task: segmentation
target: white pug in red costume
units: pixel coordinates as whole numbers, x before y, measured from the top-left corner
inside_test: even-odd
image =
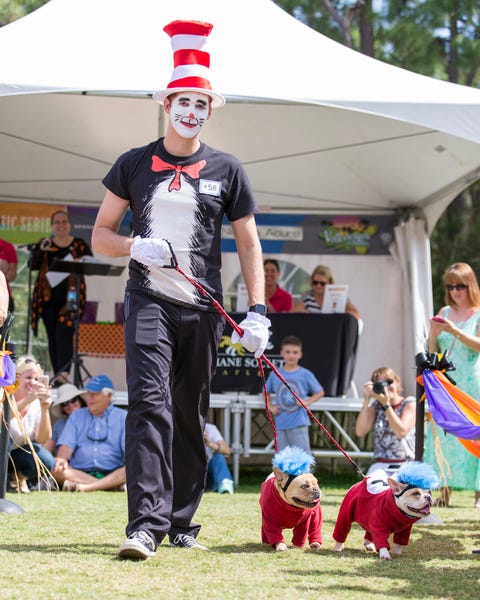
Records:
[[[400,555],[402,546],[408,545],[413,524],[423,517],[429,516],[432,503],[431,489],[438,486],[438,479],[432,468],[424,463],[412,461],[403,464],[394,478],[387,478],[385,471],[378,470],[350,488],[341,504],[334,530],[333,537],[336,542],[334,551],[342,551],[353,522],[357,522],[365,531],[365,540],[364,545],[367,551],[377,550],[381,559],[391,560],[389,537],[393,532],[393,543],[392,554]]]
[[[308,453],[298,448],[288,446],[275,455],[273,461],[273,474],[262,484],[259,502],[262,510],[262,543],[269,544],[277,551],[287,551],[287,546],[282,533],[284,529],[293,529],[292,544],[297,547],[303,547],[308,539],[311,548],[320,549],[322,541],[322,515],[320,502],[321,494],[317,480],[310,471],[311,466],[314,462],[314,458]]]

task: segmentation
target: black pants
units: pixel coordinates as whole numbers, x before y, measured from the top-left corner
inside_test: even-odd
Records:
[[[191,522],[204,491],[207,462],[203,434],[209,404],[210,382],[216,363],[217,350],[224,327],[224,319],[217,313],[194,310],[154,299],[137,292],[127,292],[125,299],[125,334],[127,377],[129,404],[126,426],[126,467],[129,520],[126,530],[127,535],[141,529],[148,531],[159,544],[168,533],[172,540],[178,533],[198,534],[200,525]]]
[[[65,297],[61,298],[57,298],[53,297],[49,302],[44,305],[42,316],[46,331],[48,340],[48,347],[51,364],[54,374],[58,373],[62,369],[70,362],[73,356],[73,342],[74,328],[63,324],[58,321],[58,314],[65,304]]]

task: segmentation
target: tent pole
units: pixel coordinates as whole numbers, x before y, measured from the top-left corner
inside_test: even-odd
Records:
[[[416,412],[415,435],[415,461],[423,461],[424,445],[424,434],[425,402],[421,401],[424,391],[423,387],[417,380],[416,385]],[[416,372],[417,378],[423,373],[423,367],[417,366]]]

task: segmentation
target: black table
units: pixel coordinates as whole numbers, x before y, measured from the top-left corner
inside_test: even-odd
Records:
[[[282,360],[279,355],[281,340],[288,335],[296,335],[301,339],[303,348],[303,357],[300,364],[313,372],[324,388],[326,396],[342,396],[348,391],[354,372],[358,338],[358,321],[351,315],[343,314],[275,313],[269,315],[272,324],[270,342],[264,354],[277,368],[281,366]],[[262,391],[262,382],[258,372],[258,362],[251,353],[242,350],[238,345],[232,345],[231,338],[232,328],[227,323],[219,350],[216,371],[211,384],[212,393],[236,391],[258,394]],[[244,313],[230,315],[238,324],[245,317]],[[270,369],[265,364],[267,377]]]

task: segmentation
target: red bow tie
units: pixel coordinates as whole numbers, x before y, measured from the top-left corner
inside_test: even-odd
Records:
[[[202,160],[191,165],[183,166],[170,164],[165,162],[156,155],[152,155],[152,171],[157,172],[174,170],[175,172],[174,177],[169,185],[168,189],[169,193],[173,190],[180,190],[181,188],[180,173],[184,173],[195,179],[198,179],[200,170],[206,165],[206,161]]]

